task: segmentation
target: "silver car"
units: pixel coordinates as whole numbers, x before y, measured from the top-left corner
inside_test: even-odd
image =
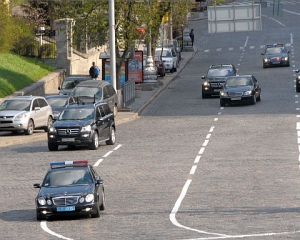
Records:
[[[13,131],[11,132],[23,131],[27,135],[31,135],[35,129],[42,129],[46,132],[48,131],[53,121],[53,116],[52,109],[44,97],[36,96],[18,96],[20,97],[9,98],[5,100],[0,106],[0,131]]]

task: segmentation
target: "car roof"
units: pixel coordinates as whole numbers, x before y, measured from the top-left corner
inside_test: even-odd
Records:
[[[64,78],[64,80],[81,79],[88,79],[86,80],[90,79],[90,76],[88,75],[70,75]]]
[[[161,48],[163,47],[157,47],[159,48],[155,48],[155,50],[170,50],[171,52],[172,48],[166,47]]]
[[[40,96],[16,96],[18,97],[9,98],[5,100],[32,100],[37,98],[41,98],[44,99],[44,97]]]
[[[87,103],[77,104],[76,102],[74,103],[73,104],[66,107],[66,108],[71,109],[69,108],[75,109],[90,108],[95,108],[95,106],[105,105],[109,105],[105,102],[97,102],[93,104],[94,103]]]
[[[110,83],[104,80],[88,80],[83,82],[82,82],[78,84],[75,88],[79,86],[92,87],[102,87],[106,85],[110,85]]]
[[[49,95],[45,96],[46,99],[51,98],[67,98],[65,99],[72,97],[68,95],[60,95],[56,94],[58,95]]]
[[[249,78],[253,76],[254,75],[248,74],[246,75],[241,75],[231,76],[226,77],[228,78]]]
[[[235,66],[232,64],[213,64],[208,68],[231,68]]]

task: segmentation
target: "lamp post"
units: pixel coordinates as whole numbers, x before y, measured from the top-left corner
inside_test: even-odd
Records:
[[[182,39],[181,47],[181,51],[183,51],[183,25],[181,25],[182,29],[181,27],[182,33],[182,38],[181,41]]]

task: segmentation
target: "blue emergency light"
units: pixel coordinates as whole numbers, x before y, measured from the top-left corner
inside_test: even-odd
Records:
[[[285,45],[282,43],[275,43],[273,44],[267,44],[267,48],[274,47],[282,47]]]
[[[88,163],[88,161],[86,160],[79,160],[77,161],[72,161],[56,162],[51,162],[50,165],[52,167],[59,166],[74,165],[78,164],[87,165]]]

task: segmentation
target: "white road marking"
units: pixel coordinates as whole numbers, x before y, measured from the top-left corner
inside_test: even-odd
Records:
[[[108,156],[112,153],[114,152],[112,151],[110,151],[106,153],[103,157],[107,157]]]
[[[51,235],[52,235],[59,238],[67,240],[73,240],[73,239],[65,237],[54,232],[50,230],[47,226],[46,221],[41,221],[40,225],[43,230]]]
[[[193,167],[192,165],[192,167],[189,174],[192,174],[190,175],[194,174],[197,168],[198,167],[194,165]]]
[[[206,147],[209,142],[209,140],[205,140],[202,146],[205,147]]]
[[[200,155],[203,154],[203,153],[205,149],[206,148],[202,147],[199,152],[198,154]]]
[[[197,155],[194,161],[194,163],[199,163],[201,156],[198,155],[198,157]]]
[[[93,165],[95,166],[99,166],[99,165],[103,160],[104,159],[100,159]]]
[[[211,136],[211,134],[207,134],[206,139],[209,139]]]

